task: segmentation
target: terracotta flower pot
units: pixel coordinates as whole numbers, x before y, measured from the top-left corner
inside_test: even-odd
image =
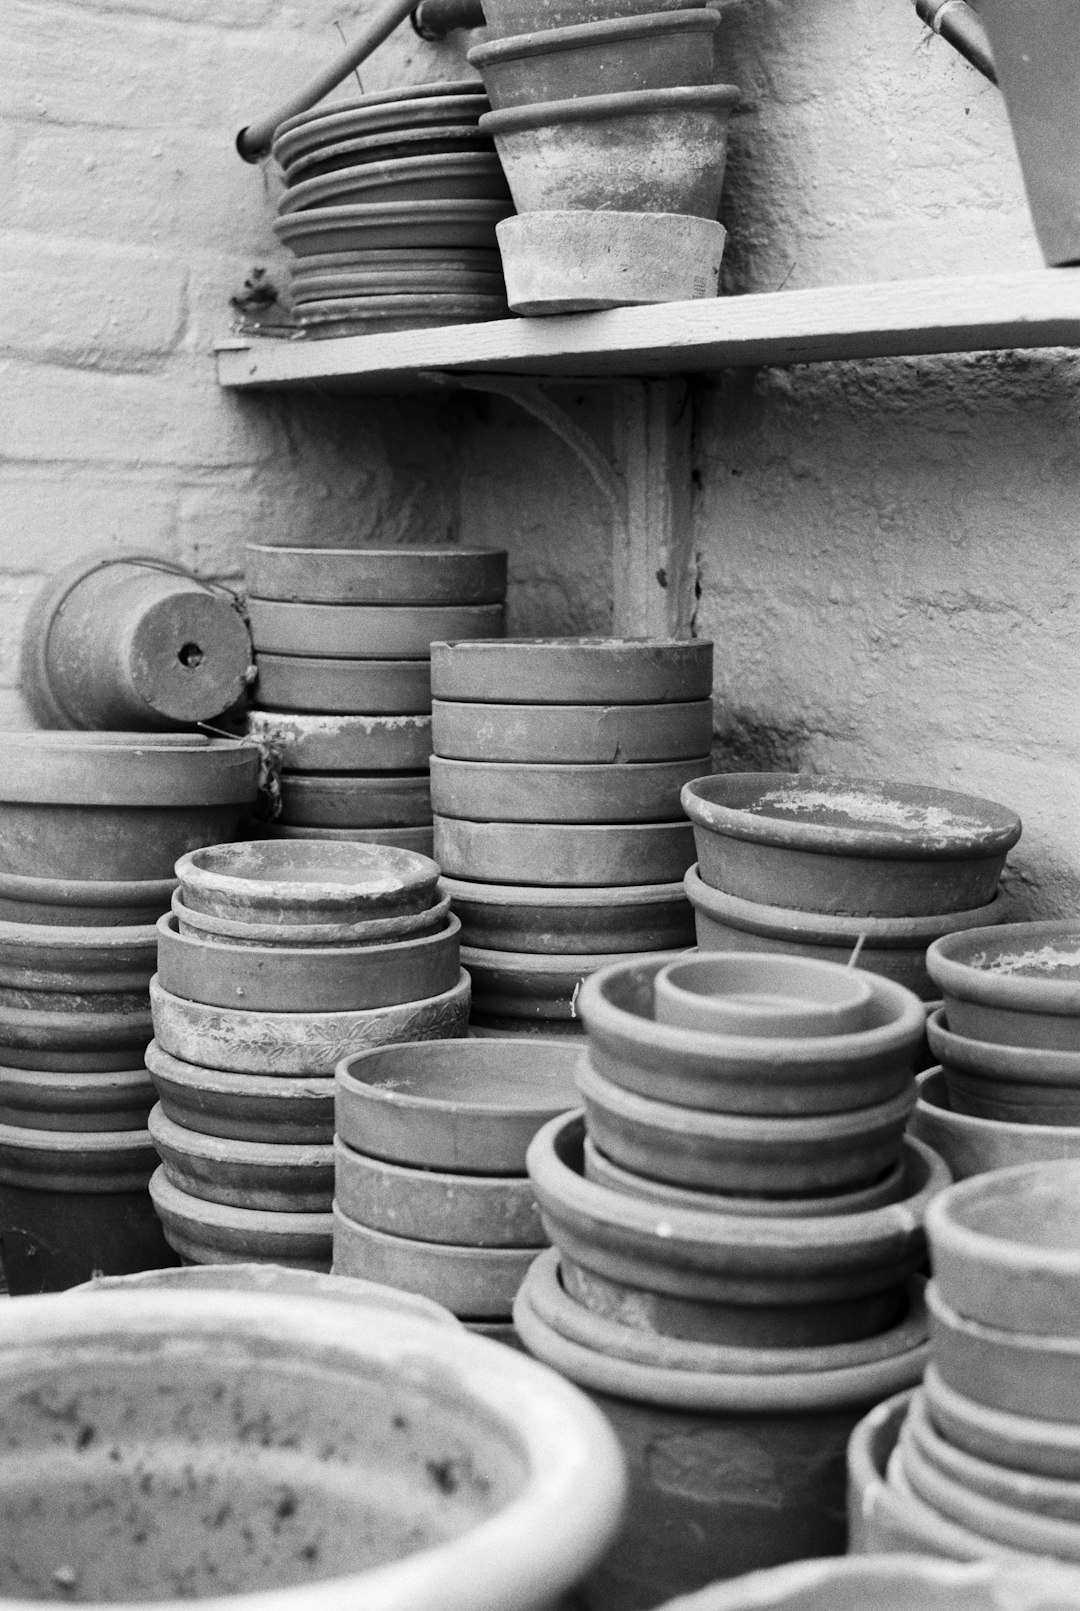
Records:
[[[946,1382],[933,1363],[927,1369],[924,1386],[929,1415],[933,1424],[954,1448],[997,1467],[1071,1482],[1080,1481],[1080,1426],[1060,1420],[1028,1416],[984,1404]]]
[[[684,948],[693,943],[693,915],[680,883],[611,888],[553,889],[442,878],[440,888],[450,898],[456,915],[461,919],[463,943],[478,949],[555,954],[608,954]]]
[[[173,1057],[152,1040],[146,1052],[146,1062],[164,1114],[177,1125],[207,1135],[252,1142],[317,1145],[330,1145],[334,1130],[334,1082],[331,1076],[307,1078],[264,1076],[207,1069]]]
[[[706,87],[650,89],[555,100],[486,113],[479,126],[494,138],[518,213],[572,209],[670,213],[715,219],[718,213],[726,161],[729,117],[740,99],[735,85],[711,85]]]
[[[213,1202],[181,1190],[166,1178],[164,1168],[160,1165],[151,1177],[148,1189],[166,1241],[186,1262],[200,1264],[267,1262],[292,1268],[329,1273],[332,1261],[332,1222],[331,1213],[297,1213],[254,1209]]]
[[[144,1068],[99,1071],[49,1071],[3,1067],[0,1071],[0,1125],[31,1128],[36,1130],[87,1131],[144,1130],[148,1113],[155,1100],[154,1087]]]
[[[537,1611],[569,1590],[603,1552],[618,1527],[625,1489],[615,1438],[577,1390],[512,1351],[389,1307],[363,1324],[349,1307],[241,1291],[84,1291],[67,1299],[6,1306],[2,1344],[12,1367],[3,1393],[6,1423],[19,1412],[19,1447],[7,1456],[6,1486],[18,1470],[5,1541],[23,1592],[47,1593],[57,1557],[41,1552],[42,1527],[63,1540],[67,1570],[100,1600],[145,1603],[155,1596],[171,1611],[193,1595],[267,1611],[285,1595],[302,1611],[329,1611],[366,1601],[413,1610]],[[63,1393],[78,1412],[59,1432],[52,1404]],[[86,1453],[93,1442],[116,1454]],[[236,1411],[223,1426],[222,1403]]]
[[[162,917],[158,926],[159,979],[164,990],[189,1001],[265,1012],[320,1013],[375,1009],[438,996],[453,988],[459,975],[459,920],[451,915],[441,931],[357,947],[234,946],[179,934],[175,916]]]
[[[432,1170],[474,1174],[524,1175],[527,1147],[537,1131],[552,1118],[578,1104],[573,1072],[578,1056],[577,1046],[491,1039],[404,1043],[361,1054],[337,1067],[337,1129],[342,1141],[354,1149],[394,1162]]]
[[[938,999],[938,990],[926,968],[926,947],[945,932],[982,926],[1003,920],[1007,902],[998,894],[990,904],[962,912],[913,918],[880,918],[803,912],[789,907],[765,905],[732,896],[705,884],[696,865],[685,874],[685,890],[694,908],[698,944],[702,950],[741,950],[804,956],[846,964],[861,941],[856,966],[903,984],[926,1000]]]
[[[432,702],[433,749],[441,757],[476,762],[571,764],[630,763],[673,761],[708,755],[712,730],[712,701],[707,699],[677,703],[642,705],[532,705],[466,702],[437,699]]]
[[[765,1038],[803,1038],[849,1034],[872,1027],[876,1016],[874,995],[868,982],[852,970],[801,958],[765,958],[733,952],[678,959],[663,966],[654,979],[656,1019],[662,1024],[726,1035],[747,1035]]]
[[[214,847],[185,857],[177,869],[183,904],[190,911],[242,922],[275,922],[286,929],[293,924],[357,923],[426,910],[434,903],[438,868],[428,859],[410,852],[348,843],[298,841],[249,843]]]
[[[472,981],[473,1002],[480,1013],[493,1017],[515,1017],[565,1021],[577,1018],[576,1005],[581,986],[590,973],[616,960],[627,961],[625,956],[614,958],[608,953],[589,955],[561,955],[527,952],[489,951],[463,945],[460,958]]]
[[[269,1143],[210,1136],[176,1124],[157,1105],[149,1117],[148,1128],[168,1180],[181,1191],[209,1201],[247,1209],[302,1213],[328,1213],[334,1194],[334,1157],[332,1144],[317,1145],[277,1142]]]
[[[251,710],[246,717],[246,735],[262,747],[273,765],[291,772],[393,772],[427,768],[432,748],[432,725],[430,716],[305,715],[264,710]]]
[[[436,816],[434,822],[435,859],[446,875],[469,880],[485,878],[499,884],[520,884],[553,888],[619,886],[674,882],[682,877],[693,853],[693,839],[689,824],[672,822],[593,825],[538,823],[488,823]]]
[[[944,998],[949,1027],[961,1036],[1002,1045],[1080,1054],[1080,921],[1068,921],[1010,924],[999,930],[978,930],[937,940],[928,952],[927,965]]]
[[[493,110],[583,96],[711,84],[713,80],[713,41],[721,19],[714,11],[698,9],[668,11],[554,28],[486,41],[468,51],[468,60],[481,71]]]
[[[432,859],[434,848],[433,828],[429,826],[399,828],[336,828],[305,826],[277,822],[260,826],[265,838],[300,839],[348,842],[358,844],[383,845],[392,848],[409,850]]]
[[[293,603],[253,598],[247,601],[256,650],[278,654],[382,660],[395,658],[428,660],[433,640],[501,637],[504,630],[503,604],[471,605],[370,605]],[[328,209],[307,216],[325,220],[330,213],[352,209]],[[498,207],[496,203],[459,204]],[[282,219],[279,226],[297,221]]]
[[[422,1242],[481,1248],[539,1248],[548,1244],[528,1176],[450,1173],[414,1168],[377,1159],[349,1147],[338,1137],[335,1141],[335,1200],[342,1214],[369,1229]]]
[[[0,921],[58,927],[123,927],[152,925],[168,907],[170,898],[177,885],[175,878],[139,881],[104,881],[47,879],[0,872]]]
[[[1017,1165],[1080,1157],[1080,1127],[1008,1122],[957,1112],[952,1106],[943,1070],[935,1067],[918,1077],[919,1097],[909,1127],[910,1133],[930,1146],[944,1158],[955,1180]]]
[[[430,998],[387,1007],[341,1012],[259,1012],[207,1006],[178,998],[165,991],[155,978],[150,984],[154,1035],[164,1050],[183,1060],[226,1071],[298,1076],[329,1075],[338,1061],[362,1050],[400,1040],[452,1038],[464,1034],[468,1016],[470,991],[468,975],[462,970],[453,988]]]
[[[876,1026],[854,1034],[794,1041],[718,1035],[670,1027],[655,1022],[654,980],[670,958],[664,955],[612,964],[592,974],[583,986],[576,1006],[589,1034],[591,1064],[602,1077],[630,1092],[693,1111],[773,1116],[835,1113],[888,1101],[910,1091],[916,1052],[922,1040],[925,1016],[921,1003],[903,987],[867,974],[875,1004]]]
[[[928,1213],[927,1224],[937,1288],[943,1302],[965,1318],[996,1328],[1053,1337],[1070,1337],[1080,1343],[1080,1238],[1077,1231],[1075,1206],[1080,1186],[1080,1159],[1028,1165],[984,1175],[952,1188]]]
[[[172,911],[181,935],[233,948],[250,947],[261,950],[280,945],[287,949],[312,947],[348,949],[382,945],[396,941],[435,934],[445,929],[450,912],[449,896],[443,896],[428,907],[412,912],[342,923],[302,923],[246,922],[189,910],[176,893],[172,901]]]
[[[701,876],[707,884],[744,900],[817,912],[882,917],[919,916],[967,910],[992,901],[1007,853],[1020,837],[1021,825],[1017,815],[992,802],[950,791],[871,779],[784,773],[741,773],[702,778],[686,786],[682,801],[695,826]]]
[[[426,605],[502,603],[507,586],[507,554],[505,550],[460,548],[455,545],[423,548],[300,548],[249,544],[245,550],[245,578],[251,592],[262,598],[296,602]]]
[[[941,1009],[930,1015],[926,1028],[932,1055],[941,1059],[952,1106],[956,1111],[990,1119],[1075,1128],[1080,1121],[1080,1051],[1025,1048],[974,1039],[952,1032]]]
[[[453,760],[431,756],[431,799],[434,810],[442,816],[488,822],[498,821],[607,824],[637,822],[682,821],[679,788],[708,758],[701,756],[682,761],[575,765],[520,764]]]
[[[431,711],[430,669],[426,661],[335,659],[317,656],[262,653],[255,656],[258,673],[255,691],[260,708],[326,714],[342,713],[397,714],[422,714]]]
[[[932,1282],[928,1294],[932,1328],[933,1358],[944,1383],[978,1402],[1017,1414],[1080,1425],[1080,1406],[1075,1393],[1076,1372],[1080,1366],[1080,1343],[1074,1336],[1058,1337],[1032,1331],[1015,1331],[993,1327],[959,1316],[940,1296]]]
[[[453,701],[539,705],[570,705],[679,703],[704,700],[711,696],[713,648],[708,640],[612,639],[599,638],[507,639],[501,642],[433,642],[431,654],[432,692],[437,699]]]

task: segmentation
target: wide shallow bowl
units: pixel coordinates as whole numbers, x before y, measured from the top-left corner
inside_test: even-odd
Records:
[[[617,824],[499,823],[478,822],[438,816],[434,820],[435,857],[444,873],[452,877],[503,884],[545,885],[549,888],[623,886],[672,882],[682,878],[694,850],[690,824],[675,822]]]
[[[329,1145],[334,1133],[334,1083],[331,1077],[296,1078],[237,1073],[203,1068],[169,1055],[153,1040],[146,1051],[146,1063],[164,1113],[176,1124],[205,1135],[263,1143]]]
[[[427,767],[432,748],[432,723],[429,715],[369,716],[354,714],[320,716],[252,709],[246,716],[246,734],[263,748],[272,764],[287,771],[336,772],[374,772],[411,771]]]
[[[394,773],[283,772],[280,777],[281,820],[292,826],[373,829],[422,826],[432,823],[432,807],[427,767],[423,771]]]
[[[1032,1331],[1016,1331],[988,1326],[960,1316],[946,1303],[931,1283],[927,1293],[931,1316],[934,1361],[944,1383],[989,1408],[1080,1426],[1080,1401],[1074,1389],[1080,1365],[1080,1343],[1075,1336],[1058,1337]]]
[[[1021,1414],[983,1404],[956,1387],[948,1385],[935,1365],[929,1365],[924,1384],[928,1414],[934,1427],[954,1448],[1003,1469],[1073,1482],[1080,1481],[1080,1425]]]
[[[716,220],[662,212],[557,210],[525,213],[501,220],[495,229],[504,267],[507,300],[511,311],[523,315],[544,315],[716,297],[727,232]]]
[[[710,219],[717,217],[726,163],[729,119],[740,98],[737,86],[712,84],[702,87],[659,88],[595,94],[517,106],[483,115],[479,127],[494,138],[518,213],[582,209],[683,214]]]
[[[747,1035],[768,1038],[804,1038],[847,1034],[871,1027],[876,1016],[873,992],[867,980],[851,969],[803,958],[767,957],[737,953],[718,954],[676,960],[663,966],[654,979],[656,1021],[663,1024],[727,1035]]]
[[[166,1240],[185,1262],[199,1264],[265,1262],[329,1274],[332,1261],[332,1218],[330,1213],[297,1213],[254,1209],[213,1202],[183,1191],[166,1178],[163,1165],[158,1167],[150,1178],[149,1192]]]
[[[343,1215],[371,1229],[424,1242],[486,1248],[537,1248],[548,1245],[529,1177],[450,1173],[414,1168],[373,1158],[348,1146],[338,1137],[333,1145],[336,1163],[335,1199]]]
[[[560,765],[462,761],[431,755],[431,799],[434,810],[442,816],[486,821],[612,824],[634,822],[682,821],[679,793],[683,783],[708,761],[707,755],[677,761],[604,764]]]
[[[126,927],[153,924],[166,909],[177,882],[174,878],[147,880],[96,881],[77,879],[48,879],[0,872],[0,921],[56,927]]]
[[[447,1307],[460,1318],[476,1320],[502,1320],[510,1317],[515,1295],[536,1252],[536,1248],[488,1247],[442,1244],[394,1235],[359,1224],[334,1204],[334,1272],[358,1276],[419,1293]]]
[[[1080,1053],[1080,921],[1064,921],[1009,924],[1005,928],[951,935],[936,942],[927,953],[927,967],[941,990],[950,1027],[963,1037],[1008,1046]]]
[[[40,1130],[101,1131],[144,1130],[150,1108],[155,1100],[153,1084],[143,1068],[97,1071],[53,1071],[0,1067],[0,1125],[35,1128]]]
[[[481,71],[493,110],[598,94],[711,84],[713,80],[713,40],[721,20],[717,13],[703,8],[682,11],[666,11],[525,33],[484,42],[468,51],[469,62]]]
[[[882,917],[917,916],[959,911],[987,904],[993,897],[1007,853],[1021,835],[1020,819],[1008,809],[982,798],[924,786],[873,779],[777,772],[726,774],[700,779],[685,786],[683,803],[694,824],[702,879],[709,885],[747,901],[817,912]]]
[[[471,549],[454,546],[381,548],[303,548],[250,544],[245,549],[245,579],[250,591],[258,597],[293,602],[380,604],[490,604],[504,601],[507,585],[507,551],[500,549]]]
[[[908,987],[925,1000],[941,999],[926,967],[926,947],[945,933],[1003,921],[1008,904],[1000,893],[988,904],[967,911],[928,916],[883,918],[805,912],[789,907],[766,905],[732,896],[705,883],[696,864],[685,875],[686,893],[694,908],[698,944],[702,950],[740,950],[803,956],[846,964],[854,957],[858,968],[882,975]]]
[[[431,712],[430,668],[425,661],[339,659],[315,655],[286,655],[261,652],[255,656],[258,674],[255,692],[260,707],[316,713],[421,714]]]
[[[570,764],[664,762],[702,756],[709,751],[712,728],[712,701],[708,699],[653,705],[532,705],[435,699],[432,703],[433,750],[441,757],[474,762]]]
[[[965,1318],[1010,1331],[1080,1339],[1080,1160],[1026,1165],[985,1175],[953,1187],[929,1212],[927,1223],[937,1289],[943,1301]]]
[[[389,658],[428,660],[432,641],[445,638],[499,638],[504,630],[504,606],[500,603],[480,605],[385,605],[294,603],[250,597],[247,604],[256,650],[279,654],[383,660]],[[317,219],[353,209],[325,209],[308,216]],[[354,209],[374,213],[375,208]]]
[[[552,1021],[572,1021],[577,1017],[576,1005],[581,986],[590,973],[616,960],[628,961],[627,955],[613,958],[609,953],[570,955],[485,950],[463,945],[460,959],[472,978],[473,1002],[480,1013],[491,1017],[530,1018]]]
[[[916,1055],[923,1038],[925,1018],[922,1004],[903,986],[866,974],[873,994],[875,1023],[869,1029],[846,1035],[795,1040],[720,1035],[662,1025],[655,1020],[654,980],[671,957],[662,955],[608,965],[589,976],[579,995],[576,1008],[588,1031],[592,1065],[605,1079],[639,1096],[706,1112],[775,1116],[835,1113],[888,1101],[910,1092]]]
[[[453,701],[542,705],[646,704],[705,700],[712,694],[713,645],[707,640],[595,638],[511,639],[495,642],[435,642],[431,648],[432,693],[436,698]]]
[[[433,934],[445,928],[450,911],[449,896],[443,896],[428,907],[412,912],[378,918],[362,919],[355,923],[282,924],[273,922],[244,922],[189,910],[176,893],[172,901],[172,911],[181,935],[233,948],[249,946],[261,950],[281,945],[288,949],[312,947],[318,949],[342,947],[348,949],[382,945],[395,941]]]
[[[462,970],[454,987],[438,995],[393,1006],[342,1012],[263,1012],[207,1006],[181,999],[164,990],[155,978],[150,982],[155,1036],[164,1050],[185,1061],[232,1072],[304,1076],[329,1075],[340,1059],[372,1047],[403,1040],[454,1038],[464,1034],[469,1012],[470,991],[468,975]]]
[[[601,1150],[623,1168],[659,1181],[710,1192],[762,1197],[804,1196],[852,1189],[877,1179],[896,1162],[904,1129],[915,1100],[915,1083],[884,1102],[836,1113],[788,1116],[729,1114],[687,1108],[628,1091],[597,1073],[586,1053],[578,1070],[578,1084],[584,1101],[589,1134]]]
[[[215,1137],[178,1125],[157,1105],[150,1115],[148,1127],[167,1179],[182,1192],[213,1202],[247,1209],[302,1213],[328,1213],[334,1194],[334,1154],[332,1144],[265,1142]]]
[[[314,208],[361,204],[392,204],[416,201],[471,200],[500,200],[509,193],[496,152],[479,150],[456,153],[427,153],[378,160],[337,168],[319,175],[290,176],[288,187],[279,201],[280,216]]]
[[[918,1076],[919,1097],[909,1126],[910,1132],[943,1156],[957,1182],[993,1170],[1006,1169],[1016,1165],[1080,1157],[1080,1127],[1000,1121],[958,1112],[952,1105],[943,1069],[933,1068]]]
[[[928,1017],[927,1032],[931,1053],[941,1060],[952,1106],[958,1111],[990,1119],[1055,1126],[1076,1127],[1080,1122],[1080,1051],[1020,1047],[971,1038],[954,1031],[942,1008]]]
[[[389,1046],[346,1060],[337,1069],[337,1131],[343,1141],[354,1149],[399,1164],[453,1173],[521,1175],[525,1172],[527,1148],[536,1132],[554,1117],[578,1105],[574,1073],[580,1047],[518,1038],[433,1041]]]
[[[680,882],[622,888],[553,889],[442,878],[439,888],[450,898],[456,915],[461,919],[463,943],[478,949],[555,954],[602,954],[677,949],[693,944],[693,916]]]
[[[3,1320],[8,1478],[3,1482],[8,1584],[20,1601],[48,1594],[56,1569],[75,1576],[87,1600],[179,1606],[201,1596],[222,1607],[241,1594],[259,1611],[290,1601],[299,1611],[366,1603],[415,1607],[540,1608],[571,1587],[607,1548],[624,1503],[622,1465],[611,1430],[575,1389],[511,1350],[388,1308],[367,1323],[342,1305],[230,1291],[89,1291],[13,1304]],[[72,1412],[59,1423],[53,1405],[59,1393]]]
[[[353,923],[420,911],[433,905],[439,868],[427,857],[386,847],[307,841],[264,841],[214,847],[183,858],[177,868],[183,904],[191,911],[243,922],[278,923],[286,931],[291,924]]]
[[[711,1308],[711,1340],[782,1346],[859,1336],[859,1317],[879,1316],[883,1293],[895,1293],[918,1267],[925,1249],[921,1221],[927,1205],[948,1183],[943,1163],[917,1142],[907,1156],[908,1175],[904,1195],[898,1202],[861,1214],[786,1219],[682,1210],[634,1198],[584,1179],[584,1123],[576,1113],[551,1122],[539,1132],[529,1148],[528,1165],[549,1236],[567,1262],[597,1279],[596,1292],[605,1281],[631,1289],[638,1296],[614,1306],[625,1321],[650,1330],[670,1329],[671,1323],[695,1321],[689,1305]]]

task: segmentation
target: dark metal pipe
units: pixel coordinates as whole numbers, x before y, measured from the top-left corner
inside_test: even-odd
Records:
[[[991,46],[983,23],[966,0],[915,0],[916,13],[924,23],[954,47],[960,55],[995,85],[998,81]]]
[[[480,0],[420,0],[411,13],[411,19],[414,30],[422,38],[429,41],[439,41],[454,29],[482,27],[486,22]]]

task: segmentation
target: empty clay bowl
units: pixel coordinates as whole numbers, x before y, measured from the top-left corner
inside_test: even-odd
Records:
[[[1080,1340],[1080,1159],[1020,1166],[977,1177],[953,1188],[934,1208],[927,1221],[937,1287],[943,1301],[963,1317],[1000,1329]]]
[[[294,840],[221,845],[183,857],[177,867],[183,904],[191,911],[243,922],[276,923],[287,929],[292,924],[351,923],[421,911],[434,904],[439,868],[428,858],[409,851],[353,843]]]
[[[655,1021],[654,978],[672,957],[659,955],[609,965],[589,976],[582,987],[576,1006],[589,1034],[591,1063],[605,1079],[631,1093],[690,1111],[768,1116],[842,1113],[911,1094],[916,1054],[923,1040],[925,1016],[922,1004],[905,988],[873,975],[863,975],[873,993],[873,1022],[867,1029],[846,1035],[813,1037],[800,1041],[730,1036],[668,1026]]]
[[[725,774],[696,780],[685,787],[682,801],[694,825],[702,879],[717,889],[751,902],[818,912],[883,917],[918,916],[971,909],[992,900],[1008,851],[1021,835],[1020,819],[1006,808],[981,798],[924,786],[873,779],[776,772]]]
[[[506,550],[461,548],[449,544],[437,547],[363,548],[302,548],[249,544],[245,549],[245,575],[248,588],[257,597],[293,602],[380,604],[473,604],[500,603],[505,597],[507,584],[507,559]]]
[[[958,1112],[1010,1122],[1075,1127],[1080,1123],[1080,1051],[1033,1048],[1004,1045],[955,1033],[941,1008],[928,1017],[927,1034],[932,1055],[941,1060],[952,1107]]]
[[[646,704],[705,700],[712,695],[713,645],[707,640],[593,638],[506,639],[500,642],[440,642],[431,644],[431,679],[433,696],[450,701],[567,705]]]
[[[431,711],[431,685],[429,664],[422,661],[341,659],[312,655],[289,655],[264,652],[256,655],[257,674],[256,695],[259,705],[270,709],[320,713],[417,714]]]
[[[739,90],[731,84],[601,93],[519,106],[485,114],[479,127],[494,138],[518,213],[583,209],[683,214],[710,219],[717,218],[726,162],[729,118],[739,99]]]
[[[504,219],[496,226],[510,310],[521,315],[544,315],[716,297],[727,232],[716,220],[661,212],[558,210],[529,212]]]
[[[346,1145],[339,1136],[334,1143],[336,1164],[335,1200],[345,1216],[371,1229],[424,1242],[486,1248],[505,1247],[541,1247],[547,1245],[533,1191],[527,1176],[452,1173],[414,1168],[373,1158]]]
[[[1080,1126],[1009,1122],[958,1112],[952,1105],[943,1070],[935,1067],[918,1076],[919,1097],[909,1127],[910,1132],[943,1156],[956,1181],[1017,1165],[1071,1158],[1080,1159]]]
[[[654,980],[656,1018],[659,1023],[724,1035],[799,1038],[847,1034],[869,1028],[875,1015],[873,993],[867,980],[853,970],[806,959],[723,953],[676,960],[660,969]]]
[[[680,883],[611,888],[550,888],[492,884],[444,877],[439,884],[462,922],[463,943],[478,949],[557,954],[608,954],[685,948],[693,943],[693,915]]]
[[[554,1116],[578,1105],[574,1073],[579,1053],[577,1045],[517,1038],[416,1042],[384,1047],[343,1062],[337,1070],[337,1132],[351,1148],[389,1161],[434,1170],[473,1174],[523,1175],[527,1148],[535,1133]]]
[[[977,1402],[1021,1415],[1080,1426],[1080,1401],[1075,1386],[1080,1365],[1080,1343],[1075,1336],[1058,1337],[1032,1331],[1006,1330],[963,1318],[945,1302],[932,1281],[926,1295],[931,1314],[933,1358],[944,1382]],[[978,1183],[993,1178],[985,1175]]]
[[[991,1407],[946,1384],[934,1363],[928,1366],[924,1385],[929,1419],[954,1448],[1001,1468],[1074,1482],[1080,1480],[1080,1426],[1062,1421],[1038,1418]]]
[[[1065,921],[1010,924],[994,930],[976,930],[938,940],[928,951],[927,965],[944,998],[949,1027],[959,1035],[1007,1046],[1080,1053],[1080,921]]]

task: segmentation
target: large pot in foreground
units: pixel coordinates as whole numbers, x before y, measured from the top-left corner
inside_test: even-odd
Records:
[[[84,1600],[161,1603],[171,1611],[200,1597],[266,1611],[286,1603],[296,1611],[344,1611],[361,1603],[406,1611],[538,1611],[577,1582],[602,1552],[618,1525],[623,1497],[621,1462],[609,1429],[575,1389],[508,1349],[387,1310],[366,1325],[347,1307],[228,1292],[124,1291],[6,1305],[0,1328],[4,1365],[0,1401],[6,1432],[2,1488],[5,1559],[0,1588],[20,1600],[53,1592],[57,1570],[75,1581]]]

